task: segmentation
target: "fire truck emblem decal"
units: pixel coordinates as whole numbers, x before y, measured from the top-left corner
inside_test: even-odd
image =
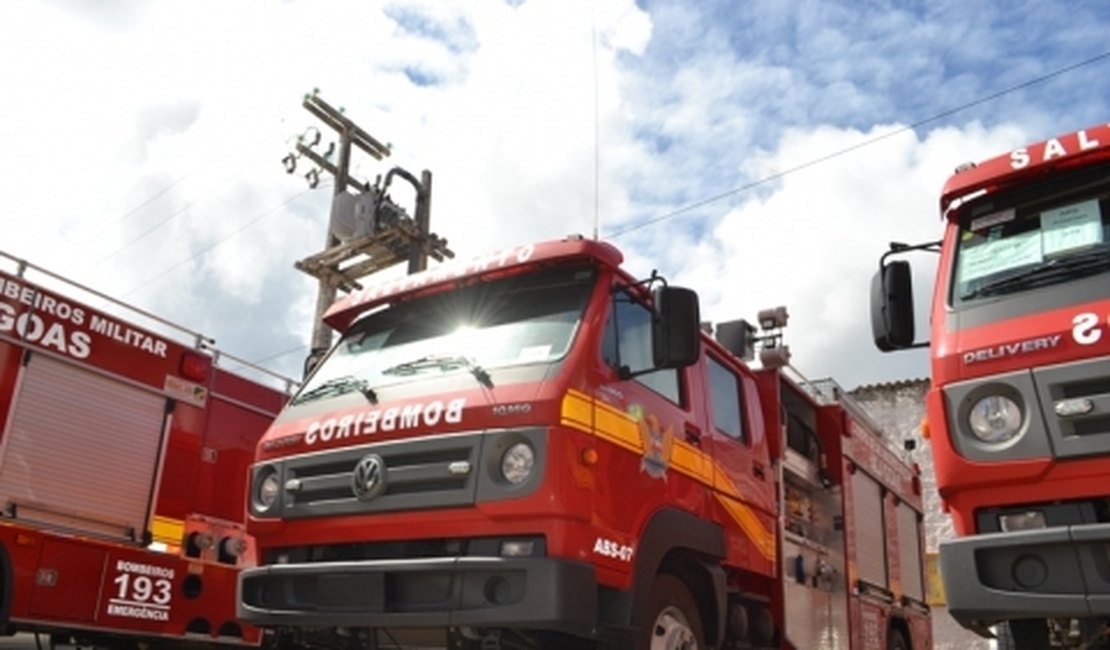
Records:
[[[375,454],[369,454],[358,461],[352,475],[352,491],[357,498],[362,501],[370,501],[384,492],[386,485],[386,471],[385,464],[382,458]]]
[[[673,427],[669,426],[663,427],[655,414],[644,415],[642,409],[639,405],[633,405],[630,410],[630,414],[636,422],[639,431],[643,449],[642,470],[652,477],[665,479],[668,471],[671,454],[674,443]]]

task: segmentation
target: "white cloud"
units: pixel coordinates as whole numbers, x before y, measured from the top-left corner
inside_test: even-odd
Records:
[[[1049,2],[1030,2],[1023,12],[982,11],[972,25],[960,3],[936,3],[920,14],[859,8],[855,3],[703,3],[561,0],[366,3],[341,1],[98,3],[94,10],[73,2],[0,4],[0,79],[10,96],[1,109],[8,155],[0,160],[5,233],[1,248],[210,333],[233,352],[260,360],[307,341],[316,285],[291,264],[321,247],[331,189],[324,187],[302,196],[304,164],[290,177],[279,166],[292,138],[317,121],[299,106],[302,94],[314,88],[374,136],[395,146],[385,162],[355,159],[355,172],[368,179],[394,165],[434,171],[433,228],[463,257],[526,241],[592,232],[597,218],[603,235],[633,226],[996,90],[999,75],[1008,85],[1091,54],[1109,22],[1097,3],[1075,3],[1081,24],[1061,38],[1063,19]],[[871,353],[866,328],[866,281],[889,239],[925,240],[940,232],[935,210],[940,183],[955,163],[995,154],[1025,140],[1104,120],[1107,106],[1090,68],[910,134],[906,134],[617,237],[633,269],[646,275],[654,267],[703,291],[707,313],[721,321],[785,302],[794,314],[788,337],[802,368],[820,358],[816,373],[848,368],[861,382],[925,368],[875,360],[874,371],[842,360]],[[299,371],[299,355],[291,355],[283,367]]]
[[[988,129],[974,123],[963,129],[947,128],[930,132],[920,138],[900,125],[880,125],[867,132],[829,127],[790,130],[772,151],[763,152],[751,160],[751,176],[758,178],[778,177],[769,193],[749,197],[719,219],[708,239],[679,249],[669,240],[661,253],[671,260],[674,279],[703,290],[703,311],[708,320],[725,321],[743,317],[753,323],[758,310],[786,304],[791,317],[785,336],[799,369],[812,376],[834,376],[847,386],[928,375],[923,355],[911,353],[900,358],[883,359],[872,344],[868,318],[869,282],[889,241],[920,243],[940,238],[942,226],[937,205],[941,186],[958,162],[970,158],[981,159],[1019,145],[1027,136],[1012,124]],[[927,253],[914,258],[919,338],[928,338],[927,309],[935,263]],[[882,137],[877,143],[811,167],[790,172],[810,160]]]

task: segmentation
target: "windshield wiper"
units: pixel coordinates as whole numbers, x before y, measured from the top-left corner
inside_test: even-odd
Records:
[[[1016,288],[1031,288],[1054,283],[1066,278],[1077,278],[1110,269],[1110,247],[1101,246],[1084,253],[1061,258],[1053,258],[1033,268],[985,284],[960,296],[964,300],[1007,292]]]
[[[462,355],[429,355],[409,362],[401,363],[381,371],[382,374],[391,375],[401,375],[406,376],[415,374],[422,370],[434,368],[446,371],[465,367],[480,383],[489,388],[494,387],[488,372],[470,358]]]
[[[297,396],[293,403],[297,404],[321,398],[327,396],[336,396],[356,391],[362,394],[370,404],[378,403],[376,392],[371,388],[366,380],[349,375],[345,375],[328,380]]]

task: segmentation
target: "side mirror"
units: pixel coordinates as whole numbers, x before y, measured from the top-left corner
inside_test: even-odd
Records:
[[[328,348],[313,348],[304,360],[302,379],[307,379],[312,373],[328,353]]]
[[[700,337],[701,333],[698,295],[692,290],[678,287],[660,286],[653,290],[654,317],[652,329],[653,361],[656,368],[680,368],[696,363],[700,354]]]
[[[915,338],[911,271],[909,262],[902,260],[896,260],[883,265],[873,278],[871,289],[871,319],[873,336],[876,345],[880,350],[885,352],[913,346]]]

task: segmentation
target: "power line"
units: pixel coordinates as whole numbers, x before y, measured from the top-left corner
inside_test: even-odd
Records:
[[[150,278],[120,295],[126,297],[146,287],[184,265],[197,259],[236,236],[257,222],[312,191],[312,188],[307,188],[275,205],[248,221],[243,223],[235,230],[189,257],[180,261]]]
[[[942,119],[976,106],[989,102],[1016,91],[1027,88],[1072,71],[1095,63],[1110,57],[1110,50],[1087,59],[961,105],[915,122],[909,125],[869,139],[742,185],[699,201],[681,207],[675,210],[639,223],[612,232],[609,237],[614,238],[675,217],[720,200],[741,193],[791,174],[825,162],[925,125]]]
[[[306,351],[309,347],[302,344],[297,346],[251,362],[252,364],[261,366],[263,364],[289,355],[298,352]]]
[[[171,190],[198,172],[204,169],[206,165],[220,156],[220,151],[209,156],[200,164],[188,171],[129,210],[124,213],[113,222],[105,226],[92,235],[93,239],[97,238],[137,213],[143,208],[159,199]],[[250,161],[245,168],[238,171],[232,177],[238,176],[245,170],[258,164],[270,156],[263,154]]]
[[[159,280],[184,265],[204,255],[233,238],[259,221],[309,193],[315,188],[309,187],[289,197],[280,203],[275,205],[248,221],[240,225],[237,229],[186,259],[182,260],[122,294],[121,297],[125,297],[137,292]],[[249,363],[263,368],[263,364],[303,350],[307,347],[300,345]],[[325,181],[322,186],[326,188],[331,181]]]
[[[197,172],[204,168],[204,163],[186,173],[130,210],[126,212],[112,223],[105,226],[91,236],[92,239],[98,238],[106,232],[118,225],[132,216],[148,205],[154,202]]]
[[[262,156],[252,161],[231,175],[226,177],[201,196],[189,202],[118,248],[97,261],[93,266],[98,266],[145,238],[164,225],[188,210],[198,203],[210,197],[233,180],[258,164],[266,156]]]

